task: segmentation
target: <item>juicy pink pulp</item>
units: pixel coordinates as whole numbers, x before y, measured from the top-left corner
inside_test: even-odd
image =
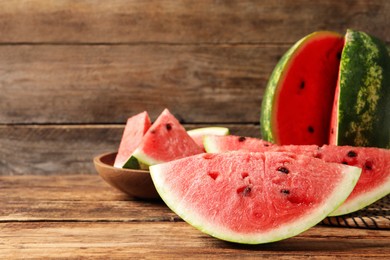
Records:
[[[322,159],[326,162],[330,162],[344,164],[361,168],[362,170],[360,177],[354,189],[346,201],[352,201],[356,198],[368,192],[370,192],[383,185],[390,179],[390,150],[378,148],[328,145],[319,146],[315,145],[286,145],[282,146],[274,145],[261,145],[263,141],[261,139],[251,138],[245,138],[237,136],[215,136],[208,137],[208,141],[213,143],[213,152],[224,152],[241,150],[255,152],[287,152],[309,156]],[[234,141],[240,138],[242,140],[239,146],[234,144],[238,143]],[[246,143],[248,139],[251,143]]]
[[[128,118],[118,150],[118,153],[115,159],[114,166],[118,168],[122,168],[123,166],[140,143],[144,135],[151,125],[151,122],[148,113],[145,111],[129,118]]]
[[[343,177],[341,173],[345,166],[337,164],[328,164],[315,158],[283,153],[219,153],[217,154],[202,154],[174,161],[160,166],[159,178],[164,178],[163,185],[168,192],[187,206],[188,210],[196,212],[205,219],[239,233],[262,232],[277,228],[285,224],[294,222],[321,207]]]
[[[330,122],[335,91],[337,82],[340,58],[344,42],[343,37],[336,35],[326,35],[326,36],[307,42],[305,46],[293,57],[282,83],[283,89],[279,93],[275,101],[276,107],[276,117],[273,122],[278,140],[275,142],[282,145],[291,144],[311,144],[322,145],[328,143]],[[278,129],[283,129],[283,131],[278,131]]]

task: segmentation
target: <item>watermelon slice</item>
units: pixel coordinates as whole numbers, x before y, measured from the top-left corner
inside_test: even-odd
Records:
[[[141,142],[138,146],[133,155],[138,161],[148,166],[181,158],[197,154],[204,152],[187,133],[183,126],[179,122],[169,111],[168,109],[165,109],[156,120],[143,137]]]
[[[232,135],[222,136],[218,136],[208,135],[203,138],[203,144],[205,148],[205,151],[209,153],[222,152],[238,150],[254,151],[255,152],[259,151],[259,147],[267,147],[275,144],[256,138],[240,136]]]
[[[330,215],[341,215],[350,213],[356,211],[365,207],[386,196],[390,193],[390,150],[378,148],[361,147],[343,146],[325,145],[321,147],[314,145],[301,145],[269,146],[257,145],[255,141],[251,147],[237,147],[230,144],[235,142],[230,138],[223,136],[209,136],[205,138],[205,147],[210,148],[206,151],[215,153],[241,150],[259,152],[270,151],[289,152],[319,158],[327,162],[331,162],[345,164],[362,168],[362,172],[359,180],[355,188],[346,201],[334,212]],[[258,139],[259,144],[262,140]]]
[[[186,131],[189,135],[195,142],[199,146],[205,151],[204,149],[203,142],[203,137],[207,135],[211,135],[224,136],[229,134],[229,129],[225,127],[201,127],[203,128],[198,128]]]
[[[346,201],[336,211],[331,214],[332,216],[341,215],[353,212],[365,207],[390,194],[390,150],[378,148],[361,147],[341,146],[325,145],[319,149],[317,157],[321,157],[324,161],[331,162],[335,162],[355,166],[362,168],[361,176],[353,191]]]
[[[121,168],[131,168],[135,169],[139,167],[137,160],[131,156],[140,143],[144,135],[151,125],[151,122],[147,112],[145,111],[138,114],[129,118],[128,118],[122,137],[119,147],[117,155],[114,162],[114,167]]]
[[[320,145],[328,143],[330,122],[331,113],[338,74],[339,63],[344,40],[341,35],[331,32],[314,32],[299,41],[288,50],[276,66],[268,82],[263,99],[260,119],[261,125],[262,137],[266,140],[280,145],[293,144],[313,144]]]
[[[310,157],[285,153],[266,153],[232,152],[216,154],[201,154],[150,167],[150,172],[155,186],[160,196],[170,208],[184,220],[203,232],[220,239],[233,242],[251,244],[265,243],[279,240],[294,236],[317,224],[333,211],[345,200],[352,190],[360,175],[360,168],[338,164],[327,163],[322,160]]]

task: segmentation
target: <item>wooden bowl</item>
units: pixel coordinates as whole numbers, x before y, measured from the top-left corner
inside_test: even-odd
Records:
[[[117,153],[116,152],[112,153],[107,153],[96,156],[93,161],[96,169],[100,176],[104,180],[113,187],[131,196],[144,199],[155,199],[160,198],[155,188],[150,175],[149,171],[143,170],[124,169],[113,167],[114,161]]]

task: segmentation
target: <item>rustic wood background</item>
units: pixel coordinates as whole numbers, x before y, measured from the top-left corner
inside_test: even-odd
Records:
[[[91,158],[99,153],[117,150],[126,118],[144,110],[148,111],[154,120],[165,107],[178,117],[187,129],[207,125],[227,125],[234,134],[260,137],[259,125],[260,107],[265,86],[271,71],[283,53],[296,41],[307,34],[319,30],[332,30],[343,34],[348,27],[364,31],[390,42],[390,0],[332,0],[322,1],[300,0],[264,0],[260,1],[230,0],[226,1],[210,0],[191,1],[159,0],[106,1],[36,0],[0,1],[0,175],[47,175],[80,173],[95,174]]]

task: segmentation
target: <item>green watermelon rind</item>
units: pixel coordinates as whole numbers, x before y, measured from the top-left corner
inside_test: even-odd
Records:
[[[338,106],[337,111],[338,123],[334,128],[336,131],[336,145],[368,146],[386,148],[390,149],[390,56],[388,46],[378,39],[363,32],[348,30],[345,36],[345,45],[342,52],[339,75],[339,85],[340,89],[338,97]]]
[[[304,37],[298,41],[291,47],[287,51],[282,57],[277,64],[271,74],[267,83],[261,107],[260,126],[261,134],[263,139],[270,142],[277,143],[278,140],[275,139],[275,135],[273,127],[273,112],[276,101],[276,94],[279,88],[279,84],[284,81],[287,74],[287,69],[293,61],[295,56],[307,42],[318,37],[332,35],[340,36],[338,33],[329,31],[318,31],[310,34]]]
[[[346,201],[339,207],[336,210],[329,214],[329,216],[337,216],[349,214],[355,212],[364,208],[370,205],[384,197],[390,194],[389,190],[390,184],[390,174],[386,181],[379,186],[374,189],[376,190],[372,190],[368,192],[363,193],[356,197],[351,201]]]
[[[131,155],[122,167],[122,168],[133,169],[140,169],[140,164],[136,158],[132,155]]]
[[[228,135],[230,132],[229,128],[223,127],[214,126],[212,127],[204,127],[192,129],[187,131],[187,133],[190,135],[188,136],[199,135]]]
[[[134,151],[133,156],[137,159],[139,163],[144,165],[144,167],[149,167],[149,170],[151,165],[160,164],[164,162],[162,161],[156,160],[156,159],[150,156],[149,156],[142,151],[142,149],[138,148]]]
[[[329,196],[327,201],[322,205],[321,209],[314,213],[301,218],[300,221],[293,222],[275,229],[259,234],[238,234],[222,227],[216,227],[213,225],[208,225],[208,221],[195,212],[187,213],[185,205],[182,204],[182,198],[173,196],[171,191],[167,186],[162,178],[165,165],[170,163],[164,163],[150,166],[150,174],[156,189],[160,196],[167,206],[185,221],[202,232],[219,239],[232,242],[244,244],[257,244],[268,243],[278,241],[295,236],[303,232],[319,223],[333,211],[343,203],[352,191],[358,180],[362,169],[356,167],[337,164],[341,167],[344,167],[343,174],[344,178],[338,184],[338,188]]]
[[[218,145],[213,141],[214,139],[210,136],[205,136],[203,139],[203,144],[206,152],[209,153],[216,153],[220,152],[220,149]]]

